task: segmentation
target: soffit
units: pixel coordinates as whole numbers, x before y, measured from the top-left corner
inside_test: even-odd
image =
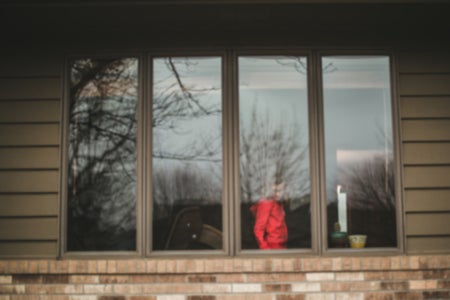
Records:
[[[4,0],[0,5],[1,6],[46,6],[85,6],[108,5],[124,5],[128,6],[133,5],[192,5],[205,4],[209,5],[220,4],[220,5],[227,4],[365,4],[394,4],[399,3],[403,4],[424,3],[430,4],[435,3],[449,3],[449,0],[127,0],[56,0]]]
[[[0,11],[0,33],[3,39],[3,45],[70,44],[75,45],[96,43],[103,47],[107,44],[129,48],[134,44],[138,49],[145,44],[140,41],[151,41],[150,45],[196,45],[203,46],[207,44],[227,45],[251,43],[257,41],[265,41],[269,44],[289,43],[293,42],[314,44],[320,39],[333,43],[356,38],[367,43],[377,40],[398,41],[448,40],[450,29],[450,3],[428,0],[426,4],[421,1],[389,1],[389,4],[369,4],[366,0],[356,1],[325,1],[319,0],[314,4],[305,3],[311,1],[289,1],[277,0],[275,4],[270,1],[229,1],[211,0],[206,4],[202,1],[177,1],[173,0],[157,1],[130,1],[125,5],[123,1],[80,1],[60,1],[58,5],[53,1],[38,1],[33,3],[47,3],[47,5],[40,5],[18,0],[15,5],[4,5]],[[146,5],[163,2],[164,5]],[[353,4],[356,2],[365,2],[365,4]],[[78,3],[71,7],[70,3]]]

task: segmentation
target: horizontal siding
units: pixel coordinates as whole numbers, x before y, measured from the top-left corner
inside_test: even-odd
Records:
[[[399,82],[400,84],[400,94],[403,96],[418,96],[441,95],[450,95],[450,74],[400,74]]]
[[[32,55],[28,52],[25,56],[18,54],[0,57],[0,257],[56,257],[58,252],[59,210],[60,132],[63,58],[61,55]]]
[[[0,136],[2,137],[0,140],[0,146],[23,146],[58,145],[60,140],[59,133],[59,124],[0,124]]]
[[[415,212],[442,211],[446,211],[450,212],[450,189],[442,190],[440,189],[436,190],[432,190],[426,189],[424,190],[406,190],[404,194],[405,200],[405,208],[406,212]]]
[[[450,60],[449,51],[436,50],[434,51],[410,52],[404,52],[399,54],[398,57],[399,72],[402,73],[450,73]]]
[[[21,195],[13,194],[0,194],[0,217],[6,217],[43,216],[58,216],[58,194],[50,194],[46,195],[38,194],[19,194]]]
[[[450,118],[450,97],[403,97],[400,99],[401,103],[401,118]]]
[[[57,78],[0,78],[0,100],[27,99],[60,99],[62,91],[61,90],[61,85],[60,78],[56,77]]]
[[[403,120],[401,125],[403,141],[450,141],[450,119],[422,119],[418,120]]]
[[[7,147],[1,148],[0,146],[0,169],[55,169],[59,168],[59,147],[24,147],[20,148],[14,147]]]
[[[433,213],[411,213],[407,215],[406,220],[407,235],[414,235],[418,236],[429,235],[429,236],[436,235],[446,235],[450,236],[450,212],[446,213],[441,213],[437,214]]]
[[[52,171],[0,171],[0,193],[58,193],[58,171]]]
[[[0,240],[0,256],[3,257],[55,257],[57,254],[57,241],[15,241],[1,242]]]
[[[405,143],[403,147],[403,161],[405,165],[411,164],[422,165],[433,164],[450,164],[450,143]]]
[[[408,237],[406,245],[408,252],[413,253],[448,253],[450,246],[450,237]]]
[[[445,188],[450,187],[450,166],[433,166],[421,167],[413,166],[415,167],[408,166],[404,168],[404,188]]]
[[[437,252],[450,252],[450,246],[450,49],[442,49],[437,51],[433,50],[417,52],[412,51],[400,53],[398,57],[401,129],[404,197],[406,245],[408,253]]]
[[[30,101],[22,101],[14,100],[12,101],[0,101],[0,118],[1,122],[6,123],[14,123],[53,122],[59,122],[60,118],[60,102],[55,100],[47,101],[43,100],[43,101],[38,100]]]
[[[14,55],[2,56],[0,60],[0,77],[60,77],[62,72],[62,67],[64,60],[63,55],[46,53],[42,55],[33,56],[28,53],[21,54],[19,53]]]
[[[16,255],[25,256],[56,255],[57,250],[59,175],[59,145],[61,82],[60,72],[62,62],[60,58],[43,58],[37,59],[21,57],[15,60],[3,58],[0,62],[0,192],[0,245],[0,256]],[[450,154],[450,78],[447,61],[450,61],[450,54],[429,55],[425,54],[406,53],[399,56],[399,82],[402,142],[403,152],[406,220],[407,252],[422,252],[449,251],[450,247],[449,226]]]
[[[58,221],[56,217],[44,217],[40,218],[8,218],[0,219],[0,228],[8,229],[0,231],[0,240],[25,240],[29,241],[36,240],[56,240],[58,233]]]

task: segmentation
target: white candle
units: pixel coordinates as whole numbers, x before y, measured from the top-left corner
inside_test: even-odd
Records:
[[[337,185],[338,205],[338,221],[343,232],[347,232],[347,206],[346,193],[344,189],[343,189],[341,185]]]

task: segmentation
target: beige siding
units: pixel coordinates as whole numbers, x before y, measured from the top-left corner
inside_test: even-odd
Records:
[[[409,189],[405,191],[405,210],[408,212],[423,212],[434,211],[438,212],[443,211],[450,211],[450,189]]]
[[[57,218],[28,218],[10,218],[0,219],[0,228],[7,228],[7,230],[2,230],[0,233],[0,240],[42,240],[40,239],[49,240],[57,240],[58,229]]]
[[[410,252],[417,253],[441,253],[446,252],[448,253],[450,245],[450,237],[446,236],[442,237],[442,236],[435,237],[431,236],[425,237],[418,237],[410,236],[407,240],[407,248]]]
[[[400,79],[400,92],[402,96],[430,96],[428,95],[437,96],[442,95],[447,97],[450,93],[450,74],[401,74]]]
[[[412,167],[408,166],[404,166],[404,188],[447,188],[450,184],[450,166],[416,166]]]
[[[448,97],[405,97],[401,98],[402,116],[404,118],[446,118],[450,117],[450,96]]]
[[[407,230],[406,235],[450,235],[450,212],[448,213],[441,213],[437,214],[433,213],[411,213],[407,215],[406,222]]]
[[[437,51],[408,52],[400,53],[398,58],[401,126],[403,170],[406,246],[409,253],[444,252],[450,251],[450,74],[450,48]]]
[[[16,100],[10,101],[0,101],[0,120],[3,122],[10,122],[15,123],[19,121],[22,122],[58,122],[60,117],[60,101],[44,100],[28,100],[24,101]]]
[[[61,95],[60,84],[60,78],[0,78],[0,99],[8,100],[17,99],[59,99]]]
[[[0,195],[0,217],[16,217],[39,216],[51,216],[56,217],[58,213],[58,194],[54,193],[55,194],[30,194],[32,195],[24,194],[26,195],[8,194]]]
[[[0,166],[5,169],[50,169],[48,168],[55,169],[59,168],[59,147],[51,146],[47,147],[8,147],[0,148]]]
[[[20,256],[35,257],[55,257],[57,253],[59,203],[60,135],[61,76],[62,64],[61,57],[49,55],[41,56],[28,55],[18,55],[0,57],[0,247],[0,257]]]
[[[418,119],[416,120],[403,120],[402,125],[403,141],[414,141],[418,142],[429,141],[435,141],[437,142],[450,140],[450,119]]]
[[[0,146],[37,146],[50,145],[55,146],[59,145],[59,124],[0,124],[0,136],[2,137],[0,140]]]
[[[57,252],[57,241],[13,241],[1,242],[0,240],[0,252],[2,257],[54,257]]]
[[[403,52],[399,55],[398,59],[399,63],[399,73],[410,73],[414,74],[421,73],[427,73],[431,74],[438,73],[444,73],[449,72],[450,60],[449,52],[444,49],[433,49],[428,51],[408,52]]]
[[[405,143],[403,150],[403,161],[406,166],[411,164],[418,165],[441,164],[450,164],[450,143],[431,143],[428,142],[424,143]]]
[[[0,193],[54,193],[58,192],[58,171],[11,171],[0,171]]]
[[[47,56],[38,58],[29,54],[0,58],[0,256],[57,256],[59,199],[60,108],[62,91],[61,80],[62,61],[60,57]],[[398,55],[401,129],[402,145],[406,245],[408,253],[427,252],[450,252],[450,172],[450,50],[437,53],[430,51],[425,53],[405,52]]]

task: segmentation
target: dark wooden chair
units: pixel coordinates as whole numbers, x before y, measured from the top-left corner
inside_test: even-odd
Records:
[[[203,248],[210,249],[222,249],[222,232],[213,226],[207,224],[203,224],[200,209],[199,207],[187,207],[178,212],[171,226],[165,246],[165,249],[170,250],[183,250]]]

